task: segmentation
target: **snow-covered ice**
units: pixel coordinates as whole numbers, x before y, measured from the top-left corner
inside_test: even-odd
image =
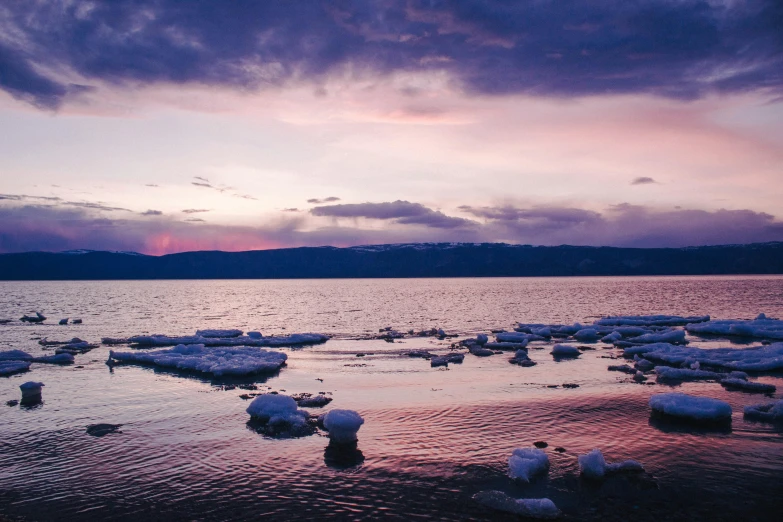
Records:
[[[614,326],[683,326],[688,324],[705,322],[710,320],[710,315],[690,317],[685,317],[673,315],[641,315],[639,316],[620,316],[606,317],[598,320],[593,323],[597,325]]]
[[[717,399],[693,396],[681,393],[664,393],[651,396],[649,404],[653,411],[676,417],[699,421],[726,421],[731,419],[732,411],[731,406],[727,403]]]
[[[509,476],[514,479],[518,479],[528,483],[536,475],[545,472],[549,467],[549,460],[547,454],[540,449],[534,448],[515,448],[511,456],[508,461],[509,469]]]
[[[751,419],[772,422],[783,421],[783,400],[778,400],[778,401],[748,406],[744,408],[744,416]]]
[[[314,428],[308,423],[309,415],[306,411],[299,409],[295,399],[289,396],[277,394],[265,394],[256,397],[245,410],[253,419],[264,424],[266,434],[279,436],[282,434],[295,436],[308,435],[313,433]]]
[[[592,328],[586,328],[578,331],[574,334],[574,338],[581,342],[593,342],[598,340],[602,337],[597,330]]]
[[[654,368],[657,375],[657,380],[662,382],[681,381],[712,380],[719,380],[723,378],[725,374],[696,369],[684,368],[677,368],[666,366],[658,366]]]
[[[198,330],[195,335],[208,338],[232,338],[241,336],[244,332],[242,330],[234,329],[207,329],[203,330]]]
[[[658,343],[649,345],[627,348],[623,351],[625,357],[639,356],[654,362],[660,362],[678,366],[684,363],[691,364],[697,362],[704,366],[734,370],[751,371],[770,371],[783,369],[783,343],[776,343],[764,346],[748,348],[726,348],[704,349],[682,346],[676,346],[666,343]]]
[[[41,396],[42,388],[44,384],[40,382],[28,381],[19,386],[22,394],[22,400],[38,399]]]
[[[689,332],[695,334],[705,334],[725,336],[733,336],[783,340],[783,320],[767,318],[764,314],[760,314],[755,320],[716,320],[695,324],[689,324],[684,327]]]
[[[261,333],[262,332],[254,331],[250,331],[246,333],[247,337],[251,338],[252,339],[260,339],[263,337]]]
[[[622,365],[612,365],[608,366],[608,371],[615,371],[633,375],[637,370],[626,364]]]
[[[496,350],[512,350],[525,349],[528,345],[528,341],[526,340],[522,342],[489,342],[482,345],[486,348]]]
[[[28,353],[21,350],[8,350],[6,351],[0,351],[0,361],[31,361],[34,357]]]
[[[602,479],[606,474],[611,473],[630,471],[644,471],[643,466],[638,462],[634,460],[628,460],[616,463],[607,463],[602,453],[599,449],[594,449],[586,454],[578,456],[578,462],[581,474],[587,478],[592,479]]]
[[[40,363],[57,364],[72,364],[75,360],[73,355],[69,353],[59,353],[55,355],[51,355],[35,357],[31,360],[34,362]]]
[[[544,338],[540,336],[534,334],[519,332],[502,332],[495,335],[497,342],[518,343],[526,343],[532,340],[544,340]]]
[[[17,373],[23,372],[29,370],[30,362],[26,361],[14,360],[10,360],[6,361],[0,360],[0,376],[8,376]]]
[[[534,519],[557,519],[560,515],[560,511],[552,501],[547,498],[531,499],[516,499],[507,495],[504,492],[493,490],[482,491],[473,495],[473,500],[489,508]]]
[[[306,345],[323,343],[329,339],[326,335],[314,333],[297,333],[284,336],[271,336],[259,338],[252,338],[248,336],[230,337],[216,337],[190,336],[172,337],[164,335],[143,335],[130,337],[127,341],[132,344],[142,347],[157,347],[181,345],[200,344],[206,346],[224,347],[229,346],[245,346],[266,347]]]
[[[681,343],[685,342],[685,337],[686,335],[684,330],[669,330],[671,331],[648,333],[639,336],[627,338],[626,340],[631,343],[647,344],[654,343]]]
[[[286,361],[287,355],[280,352],[270,351],[253,347],[236,347],[208,348],[200,344],[195,345],[180,345],[170,349],[144,352],[120,352],[110,351],[110,360],[124,362],[147,364],[180,370],[195,371],[213,375],[218,377],[229,375],[247,375],[278,370]]]
[[[331,441],[340,444],[355,442],[357,439],[357,434],[360,428],[363,424],[364,420],[356,411],[343,409],[335,409],[330,411],[324,416],[323,423],[324,427],[328,430]]]
[[[721,384],[724,388],[731,389],[738,389],[744,391],[758,393],[773,393],[777,390],[775,385],[763,383],[737,378],[727,378],[721,380]]]
[[[68,318],[64,318],[59,321],[59,325],[67,325],[69,320]]]
[[[581,355],[581,353],[576,347],[569,345],[559,344],[555,344],[551,352],[552,355],[558,357],[575,357]]]
[[[508,361],[514,364],[524,367],[528,367],[535,366],[537,363],[533,361],[529,358],[527,350],[520,349],[515,352],[515,356]]]
[[[488,341],[488,336],[485,334],[478,334],[476,337],[476,343],[480,345],[485,345]]]

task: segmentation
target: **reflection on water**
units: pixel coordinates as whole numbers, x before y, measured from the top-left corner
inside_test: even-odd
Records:
[[[513,322],[588,322],[593,315],[625,313],[709,313],[719,317],[752,317],[761,312],[783,316],[783,278],[624,278],[331,281],[243,281],[0,283],[0,318],[17,317],[34,308],[51,317],[82,316],[85,324],[72,326],[7,324],[0,326],[0,349],[22,349],[35,354],[51,353],[37,344],[37,338],[63,339],[77,336],[90,341],[139,333],[186,334],[205,327],[259,329],[266,333],[313,331],[341,334],[322,346],[285,351],[290,359],[277,375],[251,380],[219,380],[131,365],[106,366],[107,346],[76,356],[76,365],[61,367],[34,364],[28,373],[0,379],[0,401],[18,400],[20,383],[30,380],[45,382],[45,404],[0,408],[0,514],[38,519],[145,520],[344,519],[516,520],[473,503],[471,495],[491,488],[518,497],[550,497],[569,518],[583,520],[735,520],[740,519],[777,520],[783,468],[783,427],[743,420],[742,407],[768,399],[725,389],[715,382],[682,383],[677,391],[726,400],[735,412],[730,426],[717,431],[650,417],[649,396],[670,390],[669,386],[636,384],[626,375],[606,370],[618,353],[599,344],[576,359],[555,362],[548,343],[532,343],[529,355],[538,365],[526,368],[508,363],[511,353],[482,358],[467,354],[463,363],[432,369],[428,361],[403,355],[412,349],[447,354],[452,340],[421,338],[392,342],[343,340],[391,325],[401,330],[440,327],[463,334],[508,326]],[[279,439],[257,431],[247,421],[248,394],[273,392],[324,394],[335,400],[325,407],[307,409],[314,415],[336,408],[355,409],[365,420],[356,446],[336,448],[320,430],[309,436]],[[634,459],[644,463],[646,474],[616,476],[598,484],[579,478],[577,455],[599,447],[610,461]],[[507,459],[515,447],[527,447],[536,441],[548,442],[549,473],[526,485],[507,477]],[[727,346],[726,340],[691,339],[698,346]],[[783,386],[780,375],[763,375],[758,380]]]

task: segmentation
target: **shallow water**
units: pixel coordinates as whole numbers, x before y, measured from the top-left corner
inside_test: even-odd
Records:
[[[742,406],[768,400],[765,396],[726,391],[717,383],[685,383],[676,390],[728,400],[735,412],[730,430],[704,430],[652,419],[646,402],[651,394],[673,389],[668,386],[635,384],[626,375],[605,370],[618,351],[599,344],[576,360],[554,361],[546,343],[533,343],[529,356],[540,364],[526,369],[508,363],[509,354],[482,358],[467,355],[464,362],[441,370],[403,353],[416,348],[446,354],[452,340],[408,339],[393,343],[356,339],[389,325],[401,330],[437,327],[464,335],[522,322],[588,322],[600,315],[653,313],[710,314],[715,318],[751,318],[760,312],[783,317],[783,277],[668,277],[664,278],[605,278],[223,281],[31,282],[0,283],[0,318],[17,318],[31,310],[41,310],[53,324],[26,325],[16,322],[0,326],[0,348],[43,353],[37,338],[64,339],[77,336],[90,341],[143,333],[190,334],[198,328],[258,329],[266,334],[313,331],[336,335],[324,345],[285,350],[289,362],[278,374],[254,381],[261,391],[328,393],[335,399],[328,407],[356,409],[365,419],[356,453],[343,460],[328,451],[328,439],[320,435],[284,441],[262,437],[247,426],[245,390],[211,380],[134,366],[106,367],[107,346],[76,357],[75,366],[59,367],[35,364],[28,373],[0,379],[1,402],[19,398],[18,385],[28,380],[44,381],[43,404],[32,408],[0,405],[0,514],[32,520],[71,519],[335,519],[418,518],[430,520],[513,519],[475,504],[469,497],[484,489],[500,489],[518,497],[550,497],[569,519],[778,520],[782,490],[783,428],[742,420]],[[599,447],[610,461],[632,458],[644,463],[647,473],[639,477],[614,477],[598,485],[579,479],[576,455]],[[549,442],[550,472],[525,486],[507,478],[507,460],[512,450],[539,440]],[[121,431],[96,438],[85,433],[88,424],[122,424]],[[691,339],[698,346],[728,346],[730,341]],[[61,317],[83,318],[83,325],[57,326]],[[758,380],[783,386],[781,376],[767,375]],[[549,386],[578,383],[576,390]]]

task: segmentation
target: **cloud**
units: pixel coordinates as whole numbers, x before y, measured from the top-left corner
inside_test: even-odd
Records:
[[[203,213],[212,211],[209,209],[185,209],[180,212],[187,214]]]
[[[477,223],[466,219],[448,216],[441,212],[433,210],[418,203],[398,200],[393,202],[350,204],[343,204],[313,207],[309,212],[315,216],[323,216],[337,218],[363,218],[381,220],[392,220],[397,223],[407,225],[423,225],[428,227],[445,229],[471,226]]]
[[[146,187],[151,187],[156,188],[159,186],[156,184],[145,184]]]
[[[209,183],[209,180],[206,178],[198,176],[194,176],[194,179],[201,181],[205,183]]]
[[[321,199],[315,198],[308,199],[306,203],[313,204],[318,204],[329,203],[339,201],[341,200],[341,198],[333,196],[332,196]]]
[[[233,194],[234,197],[236,197],[249,200],[257,200],[259,199],[250,195],[244,194]]]
[[[284,207],[283,212],[299,212],[301,211],[297,208],[285,208]]]
[[[658,182],[654,179],[650,177],[642,176],[644,177],[636,177],[630,184],[634,185],[654,184]]]
[[[413,73],[444,70],[463,91],[487,94],[521,93],[564,97],[618,93],[648,93],[689,100],[713,92],[781,91],[783,83],[783,4],[778,0],[723,2],[650,0],[590,2],[574,0],[511,2],[496,0],[467,0],[459,2],[434,2],[427,0],[384,0],[348,3],[232,2],[230,8],[223,3],[140,0],[130,3],[76,0],[66,3],[6,2],[0,21],[0,67],[0,88],[19,99],[45,109],[54,109],[88,89],[82,82],[103,85],[197,84],[228,87],[243,91],[283,87],[297,82],[319,86],[329,75]]]
[[[148,210],[144,212],[139,213],[142,215],[145,216],[159,216],[163,214],[163,212],[158,210]]]
[[[132,212],[131,210],[123,207],[116,207],[105,205],[100,202],[74,201],[64,200],[60,197],[54,196],[35,196],[23,194],[0,194],[0,200],[17,201],[34,202],[38,203],[43,202],[53,205],[75,207],[103,211],[111,211]]]

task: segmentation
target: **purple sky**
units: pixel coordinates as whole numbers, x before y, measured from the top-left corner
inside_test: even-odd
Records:
[[[91,249],[130,250],[156,254],[197,249],[239,250],[307,245],[346,245],[425,241],[495,241],[549,245],[679,246],[783,240],[779,203],[783,192],[783,4],[778,1],[625,1],[609,2],[543,1],[193,2],[140,0],[124,2],[6,2],[0,8],[0,251]]]

